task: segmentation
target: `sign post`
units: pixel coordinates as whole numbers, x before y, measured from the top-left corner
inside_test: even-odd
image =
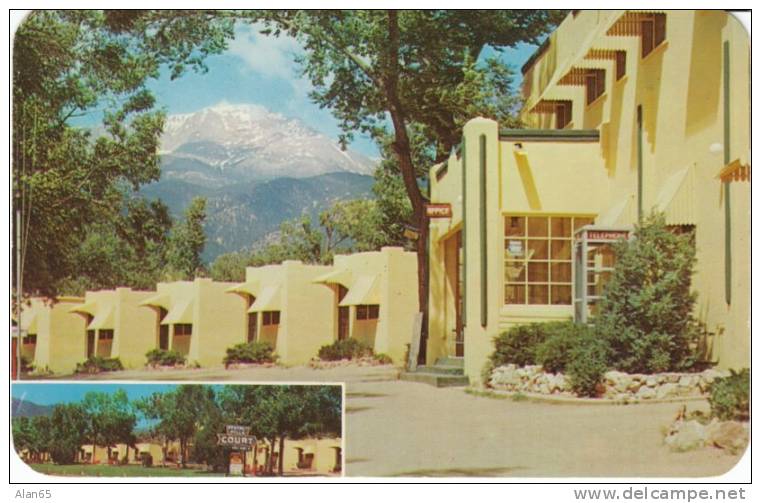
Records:
[[[256,437],[250,434],[250,427],[234,425],[226,425],[225,433],[217,433],[217,445],[223,447],[228,447],[233,449],[228,462],[228,473],[231,475],[238,475],[245,476],[245,464],[246,452],[256,448]]]

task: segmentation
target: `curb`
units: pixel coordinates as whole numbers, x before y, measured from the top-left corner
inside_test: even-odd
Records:
[[[610,406],[659,404],[666,403],[677,403],[707,401],[707,397],[701,396],[677,397],[658,399],[632,399],[628,400],[595,398],[585,398],[562,396],[557,396],[534,393],[512,392],[499,390],[468,387],[464,391],[469,394],[475,396],[493,399],[510,399],[516,396],[520,396],[525,397],[525,401],[536,403],[544,403],[556,405],[583,405]]]

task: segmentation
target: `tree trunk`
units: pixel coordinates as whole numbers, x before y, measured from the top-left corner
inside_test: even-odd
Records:
[[[283,476],[284,456],[284,450],[285,434],[280,436],[279,444],[278,467],[278,472],[279,476]]]

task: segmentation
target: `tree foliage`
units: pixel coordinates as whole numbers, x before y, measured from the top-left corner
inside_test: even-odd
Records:
[[[203,271],[203,262],[201,257],[206,241],[203,225],[206,217],[206,199],[201,197],[195,197],[188,206],[185,211],[183,220],[176,223],[170,233],[167,245],[167,275],[169,279],[180,280],[192,280],[195,276]]]

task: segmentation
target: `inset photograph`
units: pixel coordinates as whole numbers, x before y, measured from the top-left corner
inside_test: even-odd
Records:
[[[341,385],[267,385],[151,384],[27,383],[12,385],[12,424],[13,444],[17,453],[33,470],[47,475],[93,477],[266,477],[341,476],[343,472],[343,391]]]

